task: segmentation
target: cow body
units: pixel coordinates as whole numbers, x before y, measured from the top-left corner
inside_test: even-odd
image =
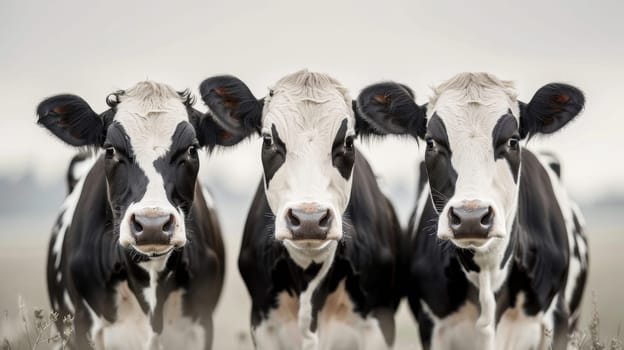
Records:
[[[366,88],[358,99],[361,113],[382,132],[412,135],[426,142],[425,161],[421,168],[420,195],[408,229],[411,235],[408,270],[409,286],[407,291],[410,305],[419,323],[422,345],[428,349],[565,349],[578,318],[578,311],[586,277],[588,258],[580,211],[568,198],[559,180],[560,165],[550,157],[541,162],[536,155],[520,145],[520,141],[535,135],[555,132],[572,120],[583,108],[584,97],[580,90],[565,84],[549,84],[539,89],[528,104],[518,101],[512,84],[485,73],[463,73],[434,88],[434,95],[426,106],[415,105],[413,94],[406,86],[394,83],[382,83]]]
[[[222,287],[224,272],[224,249],[216,214],[198,184],[191,216],[202,220],[189,220],[190,240],[194,243],[181,250],[175,250],[169,255],[158,258],[146,259],[129,250],[120,247],[112,231],[112,220],[107,198],[102,156],[83,160],[73,166],[92,166],[67,197],[54,229],[48,252],[48,289],[53,310],[62,315],[74,315],[77,335],[87,334],[98,348],[138,349],[145,348],[145,339],[161,343],[165,349],[186,344],[185,348],[208,349],[212,338],[212,314]],[[87,344],[78,340],[77,347],[82,348]],[[62,330],[63,324],[59,320],[58,325]]]
[[[544,349],[555,334],[567,342],[567,334],[576,329],[581,298],[586,278],[588,263],[587,244],[582,224],[583,220],[575,204],[567,198],[557,175],[549,166],[530,151],[523,148],[517,218],[513,224],[511,242],[500,267],[501,281],[496,293],[497,347],[507,349]],[[484,346],[481,334],[474,326],[480,314],[479,293],[474,275],[478,268],[473,252],[456,248],[449,242],[440,242],[435,235],[437,217],[428,184],[419,194],[420,200],[413,213],[414,224],[407,229],[411,234],[409,258],[409,279],[418,283],[409,283],[408,296],[410,306],[418,321],[423,344],[432,349],[480,349]]]
[[[49,98],[39,106],[40,123],[71,145],[87,145],[105,148],[104,152],[95,152],[92,156],[81,154],[72,160],[67,177],[69,190],[54,228],[49,248],[47,274],[48,290],[52,307],[60,316],[57,326],[61,332],[68,326],[61,321],[66,314],[74,316],[74,335],[69,344],[72,348],[86,349],[93,345],[97,349],[153,349],[166,348],[211,349],[213,334],[212,314],[221,293],[224,275],[224,250],[219,224],[209,195],[196,180],[199,163],[196,147],[216,145],[204,142],[204,136],[218,129],[201,114],[193,109],[188,95],[177,93],[166,85],[144,82],[119,95],[107,112],[97,116],[78,96],[62,95]]]
[[[368,162],[355,149],[353,141],[357,134],[368,134],[367,124],[354,113],[352,101],[344,87],[328,75],[303,70],[280,79],[263,99],[257,100],[242,81],[230,76],[213,77],[204,81],[200,88],[204,100],[221,126],[229,132],[232,145],[255,133],[261,134],[263,142],[261,152],[264,175],[248,214],[239,259],[239,268],[252,300],[251,325],[255,347],[261,349],[328,349],[339,348],[380,349],[392,347],[394,339],[394,314],[401,296],[399,242],[401,230],[392,206],[380,191]]]
[[[282,243],[273,239],[274,217],[267,203],[263,188],[259,187],[250,209],[244,233],[239,259],[239,268],[252,299],[252,326],[259,349],[297,349],[302,340],[302,333],[311,328],[314,333],[318,329],[321,339],[320,348],[332,348],[341,344],[349,344],[353,348],[382,348],[393,342],[394,334],[393,316],[399,300],[397,262],[400,227],[390,203],[380,191],[373,174],[365,159],[358,155],[356,159],[351,200],[344,215],[347,219],[343,224],[345,239],[338,244],[333,261],[322,264],[313,263],[305,270],[293,260]]]

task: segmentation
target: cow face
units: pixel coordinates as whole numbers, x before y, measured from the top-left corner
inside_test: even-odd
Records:
[[[261,158],[264,172],[264,187],[269,206],[275,215],[275,238],[284,241],[287,246],[310,249],[317,249],[342,238],[342,215],[348,205],[351,189],[354,158],[355,119],[351,100],[346,91],[337,81],[323,74],[300,71],[278,81],[263,100],[257,100],[239,79],[225,76],[210,78],[203,82],[200,88],[202,96],[220,124],[232,134],[233,144],[256,131],[262,138]]]
[[[82,98],[71,95],[59,95],[44,100],[38,107],[39,123],[70,145],[94,147],[103,149],[109,204],[113,215],[115,231],[119,238],[119,244],[124,247],[130,246],[140,253],[150,256],[163,256],[176,247],[182,247],[187,241],[185,220],[192,205],[199,166],[198,149],[205,145],[214,146],[215,132],[210,121],[191,107],[192,99],[187,93],[178,93],[168,86],[151,82],[141,82],[130,89],[113,94],[107,99],[110,109],[98,116]],[[206,139],[212,139],[214,144],[206,143]]]
[[[505,244],[515,218],[521,171],[520,140],[536,133],[551,133],[561,128],[580,112],[584,103],[584,97],[578,89],[564,84],[550,84],[542,87],[528,105],[518,101],[512,84],[485,73],[472,74],[468,73],[459,75],[437,87],[426,108],[417,106],[404,86],[388,83],[374,85],[364,90],[358,100],[363,116],[380,129],[390,133],[411,134],[426,141],[425,161],[432,201],[439,215],[437,230],[438,238],[449,239],[459,247],[482,251],[487,251],[497,244]],[[402,128],[397,129],[397,125],[408,125]]]

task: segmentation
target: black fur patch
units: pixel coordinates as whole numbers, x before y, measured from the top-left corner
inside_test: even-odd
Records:
[[[509,148],[508,141],[511,137],[516,136],[519,138],[518,129],[518,124],[515,117],[510,112],[499,118],[492,132],[493,142],[493,147],[495,159],[499,159],[504,158],[509,165],[514,180],[517,184],[520,165],[520,150],[519,141],[516,148]]]
[[[457,172],[453,167],[451,161],[452,150],[450,149],[447,131],[443,121],[437,114],[434,114],[429,122],[428,126],[427,137],[431,137],[435,142],[435,146],[431,150],[428,146],[425,156],[425,161],[431,192],[431,196],[437,211],[441,212],[448,201],[454,195],[457,178]]]
[[[169,201],[175,208],[181,207],[185,214],[188,214],[191,204],[193,203],[196,179],[199,168],[199,162],[198,155],[196,151],[189,153],[189,147],[196,147],[197,142],[194,129],[189,122],[184,121],[179,123],[172,137],[172,143],[170,148],[167,153],[155,160],[153,164],[157,171],[162,175],[165,186],[165,191]]]
[[[134,162],[135,154],[127,134],[121,124],[114,122],[108,129],[107,137],[104,143],[105,147],[111,146],[115,148],[115,156],[109,159],[104,156],[105,173],[108,184],[108,197],[110,201],[110,205],[115,219],[116,226],[115,234],[118,235],[118,225],[129,205],[140,201],[145,194],[148,183],[148,178],[141,168]]]
[[[347,147],[346,143],[347,119],[343,119],[332,144],[332,163],[334,167],[338,169],[342,177],[348,180],[350,178],[355,158],[355,149],[351,140],[351,147]]]
[[[263,145],[261,158],[264,170],[265,182],[267,189],[271,180],[274,175],[283,164],[286,158],[286,145],[279,136],[279,134],[274,124],[271,126],[272,142],[270,145]]]

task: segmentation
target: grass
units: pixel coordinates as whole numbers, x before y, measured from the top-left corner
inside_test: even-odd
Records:
[[[600,317],[597,309],[596,296],[594,291],[592,294],[592,303],[593,309],[591,322],[585,330],[573,334],[570,341],[570,344],[573,349],[586,350],[623,350],[624,346],[621,337],[620,331],[618,329],[618,334],[614,337],[611,338],[607,345],[600,337]]]
[[[39,350],[56,348],[65,349],[68,341],[72,335],[74,329],[72,316],[67,316],[62,320],[65,326],[65,332],[59,333],[56,329],[55,323],[58,319],[57,313],[38,308],[28,309],[22,298],[18,296],[18,316],[11,318],[8,312],[4,312],[1,318],[0,329],[0,350]],[[597,308],[595,293],[592,293],[592,300],[593,309],[591,321],[585,329],[573,334],[570,340],[570,348],[580,350],[624,350],[624,345],[619,329],[617,335],[612,337],[607,343],[600,338],[600,318]]]
[[[57,332],[55,324],[60,316],[55,312],[45,311],[40,308],[28,309],[22,298],[18,296],[18,316],[12,319],[8,312],[4,312],[2,325],[0,327],[0,350],[22,350],[26,349],[37,350],[56,348],[65,349],[68,341],[73,333],[73,318],[69,315],[64,317],[62,321],[66,328],[63,333]]]

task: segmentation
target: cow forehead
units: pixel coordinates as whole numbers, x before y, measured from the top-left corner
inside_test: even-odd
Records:
[[[355,121],[351,105],[351,99],[346,89],[335,80],[325,74],[308,72],[304,70],[281,79],[272,89],[272,94],[265,99],[263,115],[263,128],[270,129],[271,125],[275,125],[281,135],[294,141],[298,137],[320,137],[324,136],[333,137],[342,122],[346,117],[350,128],[354,127]]]
[[[167,85],[151,82],[141,82],[121,95],[115,116],[115,121],[121,125],[129,138],[135,154],[154,157],[162,156],[168,151],[171,145],[173,136],[178,125],[182,122],[188,121],[188,114],[182,99],[176,91]]]
[[[339,128],[343,120],[347,118],[347,124],[350,129],[353,129],[354,123],[354,118],[351,110],[340,104],[331,102],[319,103],[306,101],[302,101],[294,106],[279,106],[274,109],[271,108],[264,118],[263,123],[263,128],[270,129],[271,125],[275,125],[282,139],[285,143],[304,141],[319,141],[331,138],[328,142],[332,140]]]
[[[511,112],[517,119],[519,115],[519,108],[513,84],[507,81],[502,81],[491,75],[484,73],[463,73],[442,84],[434,89],[434,94],[429,103],[428,110],[428,121],[435,114],[442,119],[449,134],[449,138],[466,136],[471,137],[481,136],[491,138],[491,133],[500,117]]]

